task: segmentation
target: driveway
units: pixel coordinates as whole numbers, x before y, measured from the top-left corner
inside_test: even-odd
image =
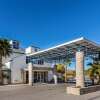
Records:
[[[0,100],[100,100],[100,91],[92,93],[91,93],[84,95],[80,96],[70,95],[66,94],[65,90],[66,86],[64,85],[60,85],[56,86],[52,85],[44,86],[46,85],[37,86],[33,86],[33,87],[25,85],[17,85],[13,86],[4,86],[2,87],[1,85],[0,90]]]

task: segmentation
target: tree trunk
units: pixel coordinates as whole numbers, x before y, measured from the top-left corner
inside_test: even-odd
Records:
[[[94,79],[91,79],[92,83],[93,86],[94,84]]]
[[[0,55],[0,85],[4,84],[3,83],[2,71],[2,57]]]
[[[100,75],[98,75],[98,80],[97,84],[100,84]]]
[[[67,66],[65,66],[65,84],[67,81]]]

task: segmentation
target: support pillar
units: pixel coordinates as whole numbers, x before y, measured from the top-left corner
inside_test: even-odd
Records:
[[[81,87],[81,88],[85,86],[84,81],[84,52],[82,51],[77,51],[76,54],[76,86],[79,87],[77,86]]]
[[[33,76],[32,80],[33,79],[32,81],[34,85],[34,71],[32,71]]]
[[[26,71],[24,69],[24,76],[23,83],[26,84]]]
[[[39,72],[40,78],[40,84],[41,82],[41,72]]]
[[[33,68],[32,63],[30,63],[28,64],[28,68],[29,76],[28,74],[29,78],[28,77],[29,81],[29,85],[31,85],[32,87],[33,81],[33,73],[32,72]]]
[[[67,66],[66,65],[64,66],[65,70],[65,84],[67,81]]]
[[[57,85],[57,75],[52,76],[54,77],[54,84]]]

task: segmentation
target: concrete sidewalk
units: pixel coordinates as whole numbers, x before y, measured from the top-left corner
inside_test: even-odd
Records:
[[[67,87],[63,85],[59,85],[55,88],[52,87],[55,85],[52,85],[49,87],[45,85],[45,86],[43,85],[42,87],[42,85],[38,87],[23,85],[12,85],[14,86],[10,85],[12,86],[6,86],[2,87],[1,85],[0,90],[0,100],[100,100],[100,91],[91,93],[84,95],[79,96],[71,95],[66,94],[65,90],[66,88]]]
[[[14,90],[21,88],[29,86],[26,84],[17,84],[15,85],[4,85],[0,86],[0,91],[5,91],[10,90],[8,91],[13,90],[16,89]]]

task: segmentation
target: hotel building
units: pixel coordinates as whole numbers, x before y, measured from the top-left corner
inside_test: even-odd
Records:
[[[100,45],[97,44],[83,37],[76,39],[59,45],[54,47],[49,48],[44,50],[40,50],[40,48],[32,46],[29,47],[25,49],[21,49],[18,42],[16,41],[12,41],[10,42],[12,46],[13,52],[13,54],[9,57],[3,60],[4,65],[4,70],[7,69],[9,73],[10,77],[8,83],[29,83],[29,85],[31,85],[35,83],[46,83],[51,81],[54,75],[53,70],[54,65],[60,63],[64,63],[65,59],[69,57],[75,61],[75,65],[74,65],[76,69],[76,86],[79,86],[84,87],[84,66],[85,58],[87,57],[98,56],[98,53],[100,49]],[[7,83],[7,81],[5,78],[4,83]]]

